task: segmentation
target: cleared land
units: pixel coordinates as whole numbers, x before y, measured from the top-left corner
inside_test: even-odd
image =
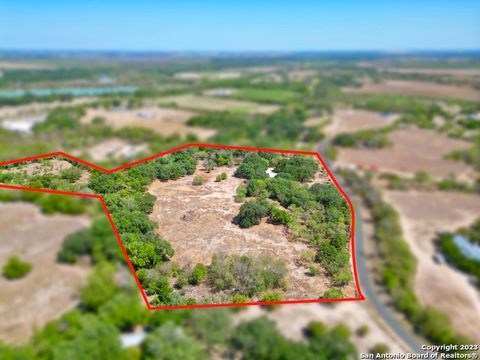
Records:
[[[339,148],[338,165],[343,166],[349,166],[353,165],[359,168],[401,174],[413,174],[420,171],[425,171],[435,178],[444,178],[452,174],[456,175],[458,179],[467,180],[473,178],[473,170],[463,163],[444,159],[445,155],[454,150],[468,148],[471,144],[462,140],[449,138],[432,130],[406,128],[391,132],[388,136],[393,145],[380,149],[352,148]]]
[[[65,236],[87,226],[89,222],[88,218],[83,216],[70,216],[62,215],[46,216],[40,213],[39,209],[34,205],[22,203],[0,203],[0,268],[12,256],[16,256],[32,264],[32,270],[25,278],[9,281],[0,276],[0,287],[1,291],[0,304],[0,339],[9,342],[21,342],[27,340],[35,328],[41,328],[48,322],[57,318],[62,314],[75,307],[78,303],[78,289],[84,282],[89,272],[89,265],[63,265],[56,262],[56,257]]]
[[[399,116],[395,114],[382,114],[377,112],[353,109],[336,109],[332,115],[330,124],[324,128],[325,134],[333,136],[340,133],[349,132],[355,132],[355,131],[372,129],[385,127],[392,124],[396,119]]]
[[[175,104],[179,107],[191,110],[210,111],[226,111],[224,110],[254,113],[271,113],[277,110],[279,106],[273,105],[267,105],[259,104],[254,102],[213,97],[199,96],[187,94],[185,95],[166,97],[159,100],[160,104],[170,105],[171,104]]]
[[[189,111],[173,109],[153,107],[147,107],[138,109],[118,110],[94,109],[88,109],[82,121],[89,124],[94,118],[99,117],[104,118],[107,124],[116,129],[135,126],[149,128],[165,136],[170,136],[174,134],[178,134],[183,136],[188,134],[192,134],[196,136],[201,140],[207,139],[215,134],[215,130],[196,127],[187,126],[186,122],[195,114]]]
[[[441,265],[435,263],[432,258],[436,251],[434,244],[436,233],[443,231],[453,231],[460,227],[469,225],[480,215],[480,196],[469,194],[442,192],[419,192],[385,191],[385,197],[399,212],[405,239],[417,260],[417,269],[415,281],[415,291],[422,303],[432,305],[438,308],[449,316],[456,330],[470,337],[476,341],[480,341],[480,334],[477,327],[480,322],[480,292],[470,284],[465,274],[445,264]]]
[[[197,170],[196,175],[200,174],[207,179],[203,186],[192,186],[193,175],[184,177],[174,182],[161,182],[157,180],[148,189],[157,199],[151,218],[159,224],[158,234],[169,242],[176,252],[172,260],[182,265],[201,263],[210,264],[212,255],[219,253],[253,256],[251,257],[267,256],[284,261],[287,269],[287,289],[283,295],[284,300],[314,299],[323,295],[331,287],[329,277],[323,272],[316,276],[309,276],[309,268],[302,264],[302,255],[313,248],[307,243],[291,240],[283,227],[270,224],[263,220],[260,224],[247,229],[241,229],[231,221],[237,215],[241,204],[234,201],[235,189],[243,180],[232,176],[235,168],[220,167],[208,174],[201,170]],[[199,299],[209,294],[210,290],[205,286],[196,287],[195,292],[188,295]],[[346,297],[355,297],[355,288],[352,283],[341,289]],[[215,177],[225,171],[229,177],[221,182],[215,182]]]
[[[385,71],[399,73],[404,73],[408,74],[413,73],[417,74],[434,75],[445,75],[457,77],[462,77],[462,78],[474,76],[480,76],[480,69],[476,68],[415,68],[402,68],[387,67],[383,68],[380,68],[380,70]]]
[[[449,85],[423,81],[395,80],[386,80],[378,83],[370,81],[365,81],[361,88],[345,88],[344,91],[350,93],[362,94],[366,93],[383,94],[422,96],[459,99],[480,101],[480,91],[475,89],[463,86]]]
[[[117,138],[113,138],[101,142],[89,148],[86,152],[90,156],[92,160],[97,161],[102,161],[110,159],[131,158],[142,152],[148,152],[149,149],[147,144],[132,145],[125,140]]]
[[[57,107],[62,106],[66,106],[81,105],[95,102],[98,98],[90,97],[79,97],[69,101],[63,102],[57,101],[46,103],[33,103],[24,105],[14,106],[6,106],[0,107],[0,119],[13,119],[30,115],[37,114],[46,114],[46,112]]]

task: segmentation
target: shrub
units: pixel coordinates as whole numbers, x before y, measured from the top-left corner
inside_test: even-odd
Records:
[[[235,176],[238,177],[248,179],[264,179],[268,177],[266,172],[268,167],[269,161],[263,158],[256,153],[248,153],[245,157],[241,165],[237,168],[235,172]]]
[[[189,282],[193,285],[197,285],[204,281],[208,275],[208,271],[207,267],[203,264],[199,263],[194,268],[190,276]]]
[[[236,190],[235,201],[239,203],[244,201],[246,197],[246,186],[242,183],[243,184],[239,184]]]
[[[232,299],[232,302],[235,303],[247,303],[249,300],[247,296],[240,294],[235,294]]]
[[[369,353],[376,355],[379,354],[385,354],[389,353],[390,349],[387,344],[382,343],[378,343],[375,345],[370,349],[369,348]]]
[[[274,208],[271,210],[270,217],[270,222],[273,224],[279,224],[286,225],[292,221],[292,218],[287,211],[278,208]]]
[[[198,186],[202,185],[205,181],[205,179],[201,176],[196,176],[193,178],[192,185],[197,186]]]
[[[290,178],[302,182],[308,181],[313,179],[318,169],[319,165],[317,160],[312,157],[298,156],[294,156],[287,159],[281,159],[277,164],[275,168],[275,172],[280,175],[286,174]]]
[[[309,272],[311,276],[316,276],[320,273],[319,268],[315,265],[311,265],[309,268]]]
[[[350,270],[344,270],[338,273],[333,276],[333,282],[335,286],[342,286],[346,285],[351,282],[353,278],[352,274]]]
[[[324,292],[323,299],[334,299],[343,298],[344,296],[341,290],[337,289],[330,289]]]
[[[18,279],[23,277],[27,275],[32,269],[32,265],[19,259],[18,257],[10,257],[3,268],[3,275],[6,279],[11,280]]]
[[[253,258],[245,256],[227,256],[223,254],[213,255],[209,273],[211,283],[219,290],[232,289],[237,290],[239,294],[251,297],[266,290],[283,287],[285,283],[286,268],[283,262],[269,258]]]
[[[362,325],[356,330],[356,334],[360,337],[364,337],[369,333],[370,329],[367,325]]]
[[[221,174],[217,176],[215,181],[218,182],[220,182],[227,179],[228,176],[227,173],[223,172]]]
[[[264,293],[262,296],[262,302],[277,302],[282,300],[282,298],[283,298],[281,293],[276,291],[271,291]]]
[[[267,201],[263,200],[252,200],[243,204],[240,208],[238,219],[239,226],[243,228],[248,228],[254,225],[258,225],[263,217],[267,216],[270,211],[271,206]]]

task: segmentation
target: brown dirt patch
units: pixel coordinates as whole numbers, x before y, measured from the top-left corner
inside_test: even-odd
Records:
[[[399,213],[405,238],[417,260],[417,271],[415,281],[415,292],[423,304],[429,304],[438,308],[449,316],[456,330],[470,337],[478,342],[480,338],[478,327],[480,320],[480,292],[469,283],[465,274],[445,264],[441,265],[435,263],[432,258],[436,251],[434,241],[437,232],[446,231],[453,231],[460,227],[470,225],[480,214],[480,195],[445,192],[419,192],[385,191],[385,199],[393,205]]]
[[[16,256],[32,264],[32,271],[24,278],[13,281],[8,281],[0,276],[0,287],[1,291],[0,304],[0,338],[5,341],[16,343],[26,341],[34,329],[43,327],[46,323],[57,318],[62,314],[74,308],[78,303],[78,289],[84,282],[89,272],[89,267],[85,265],[65,265],[56,263],[56,257],[65,236],[89,225],[89,219],[85,217],[60,215],[48,216],[43,215],[35,205],[23,203],[0,203],[0,268],[12,256]]]
[[[325,127],[325,133],[332,136],[344,132],[352,132],[385,127],[392,124],[398,116],[394,114],[387,115],[383,115],[377,112],[353,109],[336,109],[331,117],[332,121],[329,125]]]
[[[178,134],[184,136],[188,134],[196,135],[199,139],[204,140],[214,135],[216,130],[186,126],[187,121],[195,114],[189,111],[155,107],[145,107],[140,109],[111,110],[101,109],[88,109],[86,114],[82,121],[89,124],[95,117],[101,117],[105,119],[107,124],[117,129],[120,128],[136,126],[151,129],[160,134],[166,136],[170,136],[174,134]]]
[[[434,97],[449,98],[480,101],[480,91],[475,89],[464,86],[450,85],[424,81],[394,80],[387,80],[379,83],[375,83],[371,81],[364,81],[362,88],[345,88],[344,91],[348,93],[355,93],[359,94],[366,93],[388,94],[401,95],[421,96]]]
[[[142,152],[148,152],[149,149],[147,144],[142,144],[134,145],[123,139],[113,138],[101,142],[91,147],[86,151],[89,156],[95,161],[103,161],[108,159],[131,158]]]
[[[467,180],[474,178],[474,171],[464,163],[451,160],[444,159],[445,155],[454,150],[468,148],[471,144],[462,140],[449,138],[432,130],[408,128],[393,131],[388,135],[393,145],[380,149],[363,149],[343,148],[339,149],[338,165],[349,166],[353,165],[360,168],[411,175],[419,171],[425,171],[435,178],[444,178],[452,174],[456,175],[458,179]]]
[[[284,295],[284,300],[314,299],[319,298],[327,289],[331,288],[328,277],[323,274],[313,277],[307,276],[308,268],[299,263],[303,253],[311,247],[303,242],[290,240],[284,228],[263,222],[259,225],[244,230],[232,223],[233,218],[237,215],[241,204],[234,201],[235,190],[242,180],[232,176],[235,168],[217,168],[208,175],[202,171],[196,171],[207,179],[202,186],[192,186],[193,175],[174,181],[164,182],[156,181],[150,185],[149,192],[158,197],[151,218],[159,224],[159,235],[171,243],[175,251],[175,255],[172,260],[182,265],[199,263],[210,264],[212,255],[219,253],[253,256],[267,256],[284,261],[288,271],[287,279],[288,287]],[[352,284],[342,289],[346,297],[355,297],[355,289]],[[216,176],[222,172],[227,172],[228,176],[227,180],[218,183],[214,181]]]

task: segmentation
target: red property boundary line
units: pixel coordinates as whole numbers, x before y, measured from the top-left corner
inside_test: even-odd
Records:
[[[198,143],[189,143],[130,163],[113,169],[106,169],[61,151],[0,162],[0,166],[4,166],[29,161],[55,157],[64,157],[89,167],[107,174],[111,174],[160,157],[192,147],[253,151],[262,152],[283,153],[315,156],[320,162],[334,184],[348,203],[351,215],[350,238],[352,257],[352,262],[356,289],[358,296],[353,298],[323,299],[294,300],[286,301],[262,302],[236,303],[182,305],[170,306],[153,306],[149,303],[148,298],[138,278],[109,211],[102,196],[98,194],[88,194],[46,189],[32,188],[21,186],[0,184],[0,188],[38,192],[98,199],[103,207],[123,254],[132,273],[145,303],[149,310],[162,310],[175,309],[198,308],[263,305],[293,304],[306,303],[323,303],[353,301],[363,301],[366,299],[361,290],[357,269],[355,250],[355,214],[353,204],[348,196],[338,183],[333,174],[320,154],[316,152],[240,146],[219,145]]]

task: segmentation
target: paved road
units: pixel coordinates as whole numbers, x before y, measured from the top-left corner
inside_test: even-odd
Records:
[[[365,238],[363,230],[363,215],[359,206],[355,205],[356,224],[355,233],[355,247],[356,254],[357,270],[362,291],[366,298],[389,327],[393,331],[408,345],[413,353],[424,353],[414,334],[408,329],[398,320],[393,312],[388,306],[384,304],[374,285],[368,270],[367,263],[367,259],[365,249]],[[317,152],[322,154],[327,145],[326,141],[317,145]],[[358,199],[350,194],[350,198],[354,204],[359,204]],[[339,177],[333,174],[344,190],[348,188],[340,181]],[[330,170],[333,172],[332,164],[325,158]]]

